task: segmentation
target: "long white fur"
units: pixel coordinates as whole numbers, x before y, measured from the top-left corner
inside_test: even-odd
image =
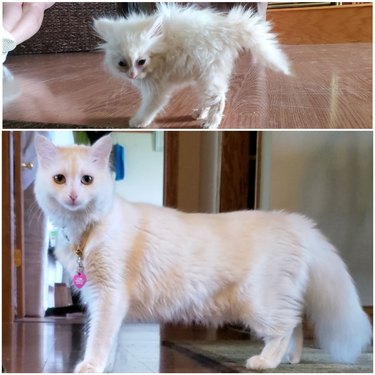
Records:
[[[203,126],[207,128],[217,128],[221,121],[225,104],[225,98],[234,62],[242,50],[250,50],[255,62],[285,74],[290,74],[288,59],[280,48],[275,35],[271,31],[270,24],[252,11],[239,6],[233,8],[226,14],[220,13],[212,9],[198,9],[193,6],[180,6],[170,3],[161,3],[154,14],[149,16],[134,13],[125,18],[111,19],[105,18],[94,20],[94,28],[104,41],[103,47],[105,51],[105,64],[109,71],[117,77],[130,79],[129,71],[138,73],[137,79],[131,79],[132,83],[141,91],[142,103],[137,113],[130,121],[130,127],[145,127],[151,124],[155,117],[167,104],[172,94],[180,88],[190,84],[195,84],[201,97],[201,108],[193,114],[203,121]],[[131,69],[127,71],[117,65],[122,58],[131,61]],[[136,61],[141,58],[146,58],[145,67],[136,67]]]
[[[83,262],[88,281],[82,290],[82,297],[87,303],[90,316],[90,329],[84,358],[76,367],[75,372],[103,372],[107,365],[121,324],[125,317],[139,321],[198,321],[210,325],[218,325],[228,322],[239,322],[264,339],[265,346],[261,354],[250,358],[246,363],[247,367],[256,370],[276,367],[283,361],[298,363],[301,357],[302,341],[301,319],[305,309],[314,324],[317,339],[321,346],[331,354],[334,361],[353,362],[371,341],[371,325],[361,307],[357,292],[344,264],[334,248],[316,228],[314,223],[303,216],[280,212],[245,211],[221,214],[187,214],[171,209],[142,204],[132,204],[115,195],[113,179],[108,164],[111,142],[110,136],[102,137],[93,147],[81,146],[58,148],[43,136],[36,136],[36,142],[39,164],[35,186],[37,202],[49,217],[60,229],[56,251],[57,257],[71,275],[75,274],[77,263],[70,246],[79,242],[88,225],[94,224],[84,250]],[[85,173],[94,177],[92,185],[83,185],[80,181]],[[52,180],[57,173],[66,176],[66,183],[59,185]],[[78,198],[73,202],[68,196],[73,194]]]

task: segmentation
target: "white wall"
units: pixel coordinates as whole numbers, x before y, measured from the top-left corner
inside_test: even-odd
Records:
[[[121,181],[116,181],[116,191],[127,200],[134,202],[140,202],[149,203],[161,206],[163,205],[163,174],[164,152],[155,150],[155,133],[161,134],[161,140],[164,132],[112,132],[111,136],[114,144],[121,144],[125,149],[125,178]]]
[[[343,132],[345,131],[293,132],[264,132],[262,140],[261,187],[261,209],[283,209],[302,213],[314,219],[322,230],[343,256],[357,285],[364,305],[372,305],[373,274],[372,270],[373,260],[372,254],[373,246],[372,234],[373,228],[373,185],[373,168],[372,164],[373,156],[372,133],[367,131]]]

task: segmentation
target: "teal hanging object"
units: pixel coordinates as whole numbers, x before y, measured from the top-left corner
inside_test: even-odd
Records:
[[[115,172],[115,179],[116,181],[123,180],[125,176],[125,151],[124,147],[118,144],[114,144],[114,150]]]

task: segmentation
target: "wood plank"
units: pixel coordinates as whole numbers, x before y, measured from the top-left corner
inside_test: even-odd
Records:
[[[13,199],[12,189],[13,171],[13,161],[12,157],[13,153],[12,144],[12,132],[2,132],[2,177],[3,181],[2,190],[2,323],[10,323],[14,321],[15,310],[14,309],[14,272],[13,274],[14,265],[13,250],[14,246],[13,225],[12,227],[13,217],[12,213],[13,209],[12,205]]]
[[[14,252],[16,271],[17,309],[17,318],[23,318],[25,314],[24,285],[24,206],[22,180],[22,141],[21,132],[14,132],[14,195],[15,227],[15,247]]]
[[[347,44],[309,45],[289,45],[283,47],[291,61],[293,76],[286,76],[254,66],[249,55],[245,54],[236,61],[227,98],[227,103],[220,129],[276,129],[280,128],[325,129],[353,129],[372,128],[372,45],[368,42]],[[73,54],[26,56],[12,56],[6,61],[14,76],[14,80],[4,84],[4,128],[56,128],[77,126],[81,128],[128,128],[128,118],[135,113],[139,103],[139,95],[129,82],[114,79],[103,70],[101,53],[77,53]],[[198,105],[197,96],[194,90],[188,88],[176,93],[169,104],[151,127],[169,129],[173,128],[184,129],[199,128],[199,123],[191,117],[192,109]],[[9,85],[18,86],[18,96],[5,101],[14,92]],[[29,122],[39,123],[34,125]]]
[[[330,6],[284,9],[269,9],[267,15],[267,19],[272,22],[274,31],[278,34],[282,44],[327,44],[364,42],[372,43],[372,4],[361,4],[360,5]]]

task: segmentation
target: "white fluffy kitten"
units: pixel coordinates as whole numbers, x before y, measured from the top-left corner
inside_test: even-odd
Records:
[[[217,128],[221,121],[225,104],[225,99],[234,62],[242,50],[250,50],[255,61],[274,70],[289,74],[289,66],[288,59],[280,49],[275,35],[270,32],[270,24],[252,11],[239,7],[232,8],[227,15],[210,9],[198,9],[192,6],[186,7],[161,3],[153,15],[138,14],[134,13],[125,18],[111,19],[102,18],[94,21],[94,28],[104,41],[105,65],[115,76],[128,79],[141,91],[142,102],[138,111],[130,121],[130,127],[146,127],[152,123],[155,117],[168,102],[174,91],[186,85],[195,84],[201,97],[201,107],[193,115],[202,121],[205,128]]]
[[[221,214],[187,214],[171,209],[142,204],[132,204],[115,195],[113,179],[108,164],[112,144],[109,136],[103,137],[92,146],[56,147],[44,136],[36,136],[36,143],[39,165],[35,186],[35,192],[38,203],[54,224],[60,228],[56,251],[57,257],[72,276],[77,273],[77,257],[71,249],[83,242],[83,272],[87,277],[87,283],[81,290],[83,299],[87,302],[90,321],[89,333],[84,358],[76,367],[76,372],[102,372],[106,368],[120,327],[125,316],[136,320],[181,321],[187,322],[196,321],[212,325],[234,322],[243,324],[264,340],[265,346],[261,353],[248,359],[246,365],[249,369],[260,370],[277,367],[283,360],[294,364],[300,361],[303,342],[301,320],[305,311],[314,325],[316,337],[321,347],[330,353],[334,361],[353,362],[371,340],[371,325],[361,306],[355,287],[345,265],[334,248],[315,227],[314,223],[300,215],[277,212],[246,211]]]

